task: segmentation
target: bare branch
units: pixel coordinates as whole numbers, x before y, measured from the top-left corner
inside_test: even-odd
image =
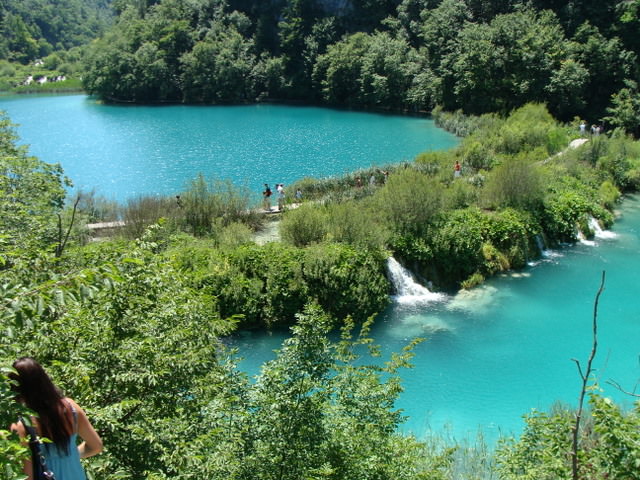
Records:
[[[72,215],[65,237],[63,242],[62,237],[62,222],[60,214],[58,214],[58,227],[59,243],[56,249],[56,257],[60,257],[62,254],[70,235],[74,223],[77,207],[81,197],[79,193],[73,205]]]
[[[613,380],[609,380],[605,383],[607,383],[620,391],[625,394],[635,397],[640,398],[640,394],[638,394],[634,392],[630,392],[625,390],[621,387],[619,383]]]
[[[572,358],[571,360],[575,362],[577,366],[578,370],[580,376],[583,381],[585,380],[585,377],[582,371],[581,365],[578,359]]]
[[[572,458],[572,480],[579,480],[578,449],[580,424],[583,412],[584,398],[586,393],[588,381],[592,371],[592,364],[596,354],[598,342],[597,341],[597,318],[599,299],[604,290],[605,278],[605,271],[603,271],[599,290],[597,292],[594,303],[592,330],[593,334],[592,348],[584,374],[581,369],[580,364],[577,360],[574,360],[578,366],[579,371],[582,378],[582,385],[580,393],[574,428],[573,427]]]

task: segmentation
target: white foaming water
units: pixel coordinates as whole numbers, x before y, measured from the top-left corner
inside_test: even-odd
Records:
[[[591,246],[595,246],[596,242],[593,240],[588,240],[585,236],[583,232],[579,231],[577,233],[577,238],[579,242],[580,243],[584,245]]]
[[[443,300],[447,297],[444,294],[432,292],[422,285],[416,282],[411,273],[406,269],[393,257],[389,257],[387,263],[387,268],[389,273],[389,277],[395,289],[396,294],[393,298],[399,303],[404,304],[423,304]]]
[[[603,230],[600,225],[597,219],[593,217],[590,217],[588,222],[589,226],[594,232],[596,238],[609,239],[617,237],[617,234],[613,232],[607,230]]]
[[[535,239],[541,258],[537,260],[531,260],[527,262],[527,265],[532,267],[538,265],[544,261],[548,261],[563,256],[560,252],[553,250],[547,249],[544,243],[544,241],[541,235],[536,235]]]
[[[494,306],[499,296],[504,294],[504,292],[499,292],[495,287],[484,284],[469,290],[461,289],[446,306],[447,310],[452,311],[483,312],[487,311]]]

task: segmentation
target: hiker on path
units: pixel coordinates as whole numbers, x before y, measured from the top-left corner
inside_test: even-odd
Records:
[[[270,211],[271,207],[270,198],[272,194],[272,192],[268,184],[265,183],[264,186],[265,186],[265,190],[263,192],[263,206],[265,210],[266,211]]]
[[[456,178],[460,177],[461,173],[461,166],[458,160],[457,162],[457,159],[454,165],[454,178]]]

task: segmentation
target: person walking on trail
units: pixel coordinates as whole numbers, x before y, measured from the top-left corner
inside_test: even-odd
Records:
[[[23,418],[9,427],[26,442],[32,432],[51,441],[39,445],[45,460],[47,469],[54,474],[56,480],[87,480],[80,459],[90,457],[101,452],[103,448],[102,440],[95,430],[84,411],[73,399],[64,396],[51,380],[43,368],[34,358],[23,357],[13,362],[13,367],[17,373],[10,373],[8,377],[16,382],[12,388],[17,393],[16,400],[38,415],[30,419],[35,433]],[[35,480],[38,469],[32,460],[26,460],[24,466],[24,472],[30,480]],[[82,443],[77,444],[77,437],[82,438]]]
[[[270,211],[271,207],[271,202],[270,198],[272,194],[272,192],[268,184],[264,184],[265,189],[263,192],[263,206],[265,211]]]
[[[454,178],[456,178],[460,177],[461,173],[461,166],[458,160],[457,162],[457,159],[454,165]]]
[[[277,188],[278,194],[278,200],[277,198],[278,204],[278,209],[281,213],[282,212],[284,208],[285,195],[284,190],[284,185],[282,184],[278,184],[276,188]]]

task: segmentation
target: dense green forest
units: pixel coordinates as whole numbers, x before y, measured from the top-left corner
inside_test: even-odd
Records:
[[[113,23],[115,16],[110,0],[1,0],[0,5],[0,91],[28,92],[33,91],[45,92],[50,91],[81,91],[81,61],[83,57],[83,48],[93,39],[99,36]]]
[[[111,23],[113,15],[110,6],[110,0],[1,0],[0,5],[0,59],[14,61],[25,64],[47,56],[56,51],[61,51],[84,45],[97,36]]]
[[[267,219],[249,207],[247,193],[226,183],[196,178],[180,199],[151,197],[130,200],[123,210],[89,192],[65,204],[65,172],[30,156],[26,147],[19,146],[12,123],[4,117],[0,134],[0,270],[2,342],[0,352],[3,366],[24,353],[38,357],[65,391],[87,409],[107,448],[84,465],[95,479],[190,478],[203,475],[219,479],[440,479],[638,478],[639,410],[625,411],[599,395],[586,374],[590,409],[573,440],[576,415],[569,407],[528,414],[522,436],[502,439],[494,452],[481,445],[458,444],[437,436],[420,440],[397,430],[404,419],[393,403],[402,390],[401,369],[410,366],[413,344],[381,364],[370,359],[380,354],[367,335],[370,319],[387,304],[390,287],[383,266],[390,252],[443,288],[469,287],[498,272],[523,266],[526,259],[539,255],[534,239],[541,237],[548,243],[574,241],[580,230],[589,236],[588,219],[593,216],[606,226],[614,219],[611,212],[623,192],[636,192],[640,185],[640,145],[621,131],[593,136],[576,149],[565,146],[578,135],[575,126],[558,124],[543,105],[528,104],[505,117],[494,114],[475,117],[437,112],[440,124],[467,134],[458,149],[419,155],[415,162],[389,166],[388,178],[378,169],[322,181],[304,179],[297,185],[305,190],[305,204],[282,214],[280,243],[254,244],[253,234]],[[223,338],[240,327],[274,328],[291,324],[292,336],[275,360],[266,364],[253,381],[240,371]],[[7,430],[0,430],[0,454],[3,478],[16,480],[25,450]],[[85,222],[121,216],[127,223],[120,236],[88,244]],[[0,420],[7,426],[18,413],[4,369],[0,381]],[[377,175],[377,184],[357,187],[355,176]],[[451,166],[457,158],[463,165],[461,177],[454,178]],[[575,457],[579,476],[571,474]]]
[[[84,82],[87,91],[111,102],[253,102],[265,99],[293,100],[363,108],[431,111],[437,104],[450,111],[461,109],[467,113],[508,112],[528,102],[546,103],[554,117],[567,121],[577,116],[635,131],[638,123],[638,1],[604,2],[600,1],[562,2],[525,0],[377,0],[325,1],[317,0],[241,1],[206,0],[187,2],[164,0],[142,8],[138,5],[123,9],[114,28],[94,44],[86,62]]]
[[[32,79],[73,77],[74,82],[43,87],[35,82],[16,91],[82,88],[106,101],[150,103],[167,102],[206,103],[233,103],[272,100],[317,103],[358,108],[429,112],[437,106],[472,114],[506,112],[532,101],[548,104],[551,114],[564,122],[578,117],[638,134],[640,103],[638,59],[640,44],[637,38],[640,6],[637,0],[564,2],[544,0],[199,0],[195,1],[162,0],[22,1],[4,0],[0,5],[0,90],[14,89]]]

